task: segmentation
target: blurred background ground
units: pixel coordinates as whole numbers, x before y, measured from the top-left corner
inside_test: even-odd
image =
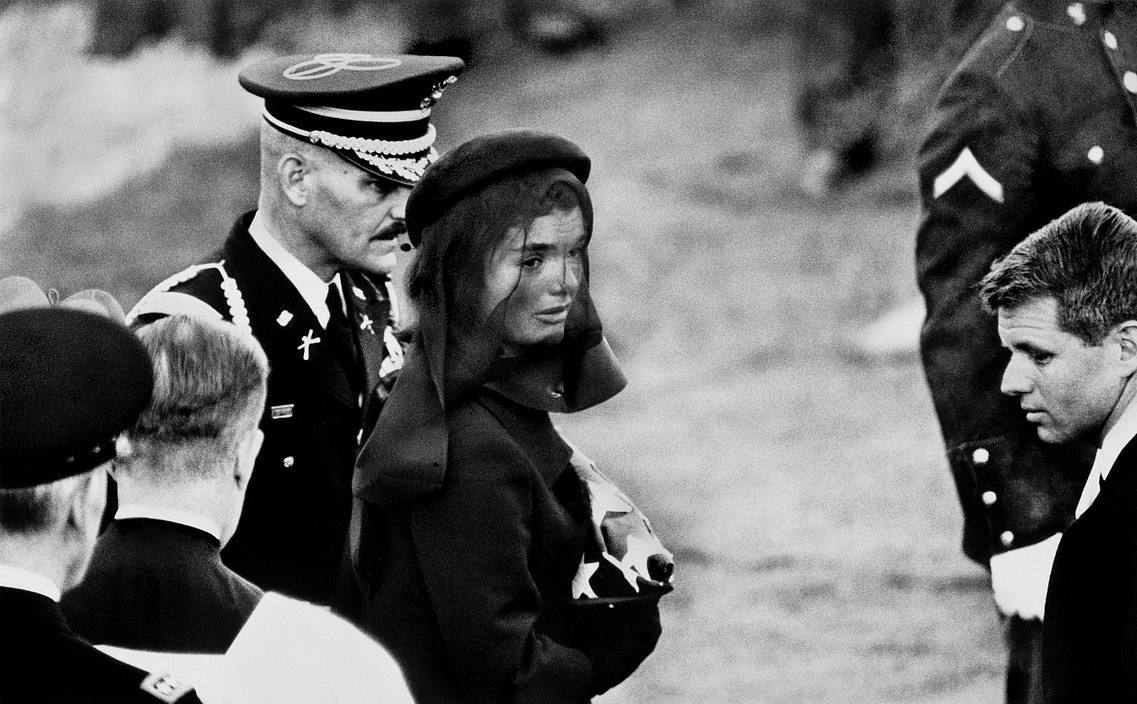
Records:
[[[663,601],[665,633],[656,652],[628,682],[600,698],[601,704],[684,702],[996,702],[1002,699],[1003,646],[985,575],[958,553],[958,508],[920,368],[911,352],[865,357],[846,342],[867,324],[915,296],[912,251],[917,212],[912,168],[902,153],[872,175],[818,200],[797,189],[802,152],[792,116],[797,67],[787,27],[794,8],[788,1],[705,0],[701,2],[606,5],[604,41],[567,53],[544,51],[508,32],[484,29],[467,72],[435,109],[442,149],[478,133],[516,125],[550,129],[577,141],[592,156],[597,219],[592,251],[594,290],[608,333],[631,378],[628,390],[604,406],[559,421],[638,502],[677,557],[677,589]],[[237,214],[255,205],[257,104],[236,85],[236,69],[256,57],[285,49],[402,50],[416,40],[416,31],[382,4],[298,18],[223,56],[174,32],[116,56],[87,54],[96,27],[91,5],[4,1],[0,6],[0,193],[0,275],[21,274],[66,293],[92,286],[109,290],[129,308],[147,288],[219,244]]]

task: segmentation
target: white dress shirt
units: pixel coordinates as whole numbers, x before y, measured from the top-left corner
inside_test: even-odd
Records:
[[[254,241],[271,261],[276,265],[297,290],[315,315],[322,327],[326,328],[331,315],[325,302],[329,285],[336,285],[343,306],[342,283],[339,275],[334,276],[331,282],[325,282],[292,254],[285,249],[266,227],[258,211],[249,226],[249,233]]]
[[[220,527],[215,521],[196,513],[177,509],[148,506],[137,504],[123,504],[116,510],[115,519],[135,519],[139,518],[161,520],[188,526],[210,534],[220,542],[221,531]]]
[[[0,564],[0,587],[6,587],[36,593],[49,598],[56,602],[60,601],[61,593],[59,586],[45,576],[25,569]]]
[[[1137,402],[1130,402],[1115,425],[1103,439],[1095,458],[1094,463],[1075,510],[1075,518],[1080,517],[1092,504],[1100,491],[1101,482],[1105,481],[1115,462],[1125,447],[1137,434]]]

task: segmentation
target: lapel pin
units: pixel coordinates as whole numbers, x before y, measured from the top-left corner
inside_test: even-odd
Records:
[[[314,337],[314,330],[311,329],[303,336],[301,344],[296,349],[303,351],[303,359],[308,362],[309,359],[311,346],[321,341],[319,337]]]
[[[283,327],[287,325],[294,317],[292,313],[287,310],[282,310],[276,320],[277,324]]]
[[[373,327],[374,323],[370,317],[366,314],[364,314],[360,323],[360,329],[367,331],[373,335],[375,334]]]

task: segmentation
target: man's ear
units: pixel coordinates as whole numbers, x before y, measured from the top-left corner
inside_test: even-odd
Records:
[[[1137,373],[1137,320],[1129,320],[1114,327],[1114,334],[1120,348],[1120,356],[1119,361],[1127,376]]]
[[[264,432],[258,427],[248,433],[239,446],[237,460],[234,470],[234,480],[243,491],[250,480],[257,456],[263,444]]]
[[[290,152],[283,155],[277,163],[277,174],[281,190],[294,206],[300,207],[306,204],[308,199],[308,185],[305,178],[311,167],[310,161],[300,154]]]

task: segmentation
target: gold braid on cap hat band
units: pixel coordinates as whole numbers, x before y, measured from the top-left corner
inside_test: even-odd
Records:
[[[262,114],[268,122],[285,131],[306,139],[313,143],[331,148],[373,154],[385,154],[394,156],[419,153],[430,149],[436,140],[436,128],[429,123],[426,135],[410,140],[384,140],[347,137],[320,130],[307,131],[288,124],[272,115],[265,109]]]
[[[418,158],[409,158],[391,157],[356,151],[356,155],[385,174],[394,174],[412,182],[418,180],[427,166],[437,160],[439,154],[432,146],[425,156]]]

